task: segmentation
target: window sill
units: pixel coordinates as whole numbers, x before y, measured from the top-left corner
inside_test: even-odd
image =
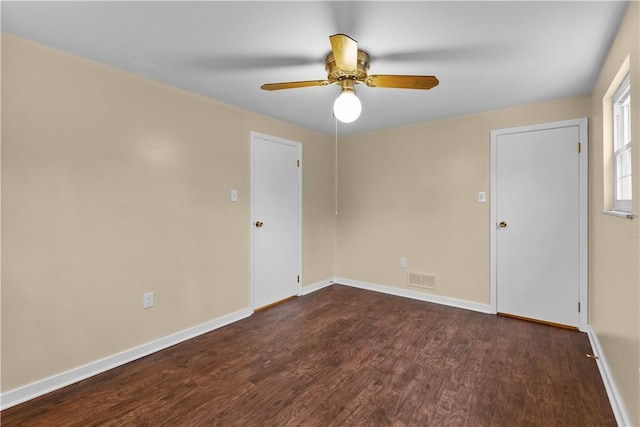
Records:
[[[629,212],[625,212],[612,210],[602,210],[601,212],[602,214],[614,216],[629,219],[633,219],[633,214]]]

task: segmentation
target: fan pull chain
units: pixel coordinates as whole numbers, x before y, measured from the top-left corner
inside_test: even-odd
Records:
[[[334,194],[335,192],[335,214],[338,215],[338,119],[334,117],[335,123],[335,175],[334,179],[335,183]]]

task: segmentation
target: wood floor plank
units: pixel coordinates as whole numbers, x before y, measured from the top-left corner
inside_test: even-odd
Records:
[[[584,356],[592,352],[585,334],[505,317],[489,315],[336,285],[258,312],[251,317],[57,391],[1,412],[2,426],[395,426],[616,426],[595,361]]]

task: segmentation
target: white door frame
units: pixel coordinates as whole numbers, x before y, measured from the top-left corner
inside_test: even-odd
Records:
[[[588,118],[578,119],[492,130],[491,135],[491,143],[490,190],[492,195],[490,202],[490,283],[491,289],[490,298],[491,313],[497,314],[497,248],[496,243],[498,226],[496,197],[497,181],[497,137],[501,135],[576,126],[579,128],[579,142],[582,146],[579,161],[579,302],[581,308],[579,314],[579,330],[587,333],[588,321],[588,193]]]
[[[264,140],[296,147],[298,152],[298,157],[300,160],[300,165],[298,168],[298,260],[298,274],[299,278],[298,285],[298,297],[302,292],[302,198],[302,144],[297,142],[253,131],[250,134],[250,195],[250,237],[250,265],[251,275],[250,279],[251,283],[250,290],[250,300],[252,311],[255,309],[254,292],[255,281],[254,272],[254,247],[253,249],[255,228],[254,207],[253,202],[254,186],[253,141],[258,138]]]

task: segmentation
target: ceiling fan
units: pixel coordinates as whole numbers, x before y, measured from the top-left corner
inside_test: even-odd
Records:
[[[347,35],[341,34],[336,34],[329,37],[332,49],[325,59],[325,68],[328,74],[327,79],[263,84],[260,88],[268,91],[335,84],[340,85],[341,89],[340,94],[334,103],[334,114],[337,119],[348,124],[357,119],[361,112],[361,104],[355,93],[355,84],[363,83],[370,87],[380,87],[428,90],[438,85],[440,81],[434,76],[396,75],[367,75],[370,64],[370,57],[368,53],[359,49],[356,41]]]

